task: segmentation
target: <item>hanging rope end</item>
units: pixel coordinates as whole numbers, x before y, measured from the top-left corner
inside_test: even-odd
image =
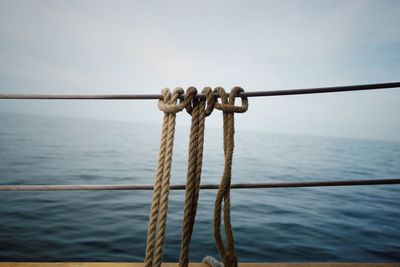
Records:
[[[213,257],[211,256],[205,256],[202,261],[202,263],[209,265],[211,267],[224,267],[223,263],[220,262]]]

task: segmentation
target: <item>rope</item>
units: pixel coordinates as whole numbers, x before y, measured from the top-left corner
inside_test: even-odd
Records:
[[[400,178],[393,178],[391,179],[376,179],[354,180],[330,181],[293,182],[267,183],[243,183],[231,184],[231,189],[255,189],[278,188],[293,188],[316,187],[350,186],[382,185],[393,185],[400,184]],[[0,185],[0,191],[72,191],[74,190],[79,191],[88,190],[92,191],[97,190],[153,190],[155,186],[147,184],[131,184],[119,185],[114,185]],[[205,190],[214,189],[218,189],[219,186],[215,184],[201,184],[199,188]],[[187,185],[171,185],[169,190],[185,190]]]
[[[212,267],[223,267],[225,266],[213,257],[211,256],[207,256],[203,258],[202,263],[206,264]]]
[[[187,111],[192,117],[190,134],[188,162],[187,180],[185,196],[184,211],[182,231],[182,236],[180,256],[179,266],[183,267],[187,267],[189,262],[189,248],[197,211],[197,207],[200,185],[202,163],[204,138],[205,121],[205,117],[210,115],[212,113],[215,103],[215,99],[213,96],[211,88],[207,87],[201,92],[206,94],[208,100],[194,99],[190,105],[186,106]],[[192,90],[196,92],[196,88],[192,87],[187,90]]]
[[[222,103],[216,103],[215,108],[223,111],[223,134],[224,152],[225,160],[224,171],[218,190],[215,202],[214,223],[214,236],[216,245],[225,267],[238,267],[238,260],[235,252],[233,232],[230,220],[230,197],[231,175],[232,164],[234,145],[234,112],[242,113],[248,110],[248,101],[246,97],[242,97],[242,106],[234,106],[235,98],[243,89],[239,87],[234,87],[228,96],[223,88],[218,87],[214,90],[220,97]],[[223,200],[224,225],[226,241],[226,249],[223,243],[221,235],[221,218],[222,202]],[[215,266],[215,265],[205,259],[206,262]]]
[[[163,124],[162,128],[161,139],[157,172],[154,185],[153,196],[148,227],[146,252],[145,261],[145,266],[148,267],[152,266],[157,267],[161,265],[162,252],[165,233],[168,206],[169,186],[174,137],[176,113],[180,111],[193,99],[193,95],[187,95],[184,101],[180,101],[177,103],[179,96],[183,94],[184,91],[180,88],[176,88],[171,95],[170,91],[167,88],[162,91],[163,100],[159,100],[158,105],[159,109],[164,112]]]

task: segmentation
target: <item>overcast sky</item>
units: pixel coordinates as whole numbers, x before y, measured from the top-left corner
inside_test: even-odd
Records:
[[[222,86],[228,89],[237,84],[250,91],[344,85],[400,81],[400,1],[231,1],[30,1],[0,0],[0,93],[95,93],[126,94],[159,93],[163,87]],[[237,128],[263,131],[396,140],[400,140],[400,90],[381,90],[376,91],[281,97],[251,98],[249,112],[237,115]],[[148,121],[161,124],[162,115],[154,100],[140,101],[40,101],[0,100],[0,111],[133,121]],[[206,124],[217,128],[221,123],[221,114],[218,110]],[[180,113],[178,124],[189,124],[190,120],[186,113]]]

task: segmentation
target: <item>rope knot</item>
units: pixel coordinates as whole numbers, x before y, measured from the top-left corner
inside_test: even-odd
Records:
[[[234,87],[228,95],[222,87],[218,87],[214,89],[214,92],[218,94],[218,95],[221,99],[221,103],[217,102],[215,104],[215,108],[224,111],[222,112],[233,113],[243,113],[247,111],[248,107],[248,101],[247,97],[241,97],[242,102],[242,106],[235,106],[234,104],[235,102],[235,98],[239,95],[238,94],[245,91],[240,87]]]
[[[206,95],[206,101],[200,101],[199,98],[194,97],[197,93],[197,89],[194,87],[189,87],[186,93],[186,98],[190,95],[192,96],[192,101],[188,102],[186,106],[186,110],[191,116],[193,111],[194,106],[195,106],[200,102],[204,102],[204,104],[202,103],[201,107],[205,112],[205,117],[210,116],[214,108],[216,102],[216,98],[213,94],[211,87],[205,87],[202,91],[201,93]]]
[[[182,102],[182,95],[184,92],[183,88],[178,87],[177,88],[176,87],[172,93],[172,95],[168,88],[163,88],[162,93],[163,99],[158,100],[158,108],[162,111],[168,113],[176,113],[182,111],[192,100],[195,93],[188,94],[184,99]]]
[[[216,103],[214,107],[223,111],[223,132],[224,156],[225,160],[224,165],[224,170],[218,190],[215,202],[214,219],[214,236],[217,248],[223,262],[224,267],[238,267],[238,260],[235,251],[234,239],[230,215],[230,192],[232,167],[234,144],[234,113],[241,113],[247,111],[248,107],[248,102],[247,97],[241,97],[242,101],[242,106],[234,106],[235,99],[243,89],[239,87],[234,87],[228,95],[222,87],[218,87],[213,90],[221,99],[221,103]],[[223,211],[226,248],[224,244],[221,233],[221,213]]]
[[[187,112],[191,115],[193,111],[193,108],[196,104],[198,100],[198,99],[194,97],[197,93],[197,89],[194,87],[189,87],[186,92],[185,99],[186,101],[190,96],[191,100],[189,101],[187,101],[187,105],[185,107]]]
[[[224,152],[225,156],[224,171],[215,201],[214,222],[214,235],[218,251],[222,259],[223,264],[210,257],[206,257],[204,261],[214,267],[238,267],[238,261],[235,251],[233,233],[230,218],[230,192],[232,161],[234,145],[234,113],[242,113],[248,109],[248,101],[246,97],[241,96],[242,106],[235,106],[235,97],[245,90],[239,87],[234,87],[228,95],[222,87],[217,87],[214,91],[209,87],[205,87],[202,91],[207,99],[196,97],[197,91],[195,87],[189,87],[183,98],[184,89],[177,87],[172,93],[168,88],[162,89],[162,98],[158,102],[159,109],[164,112],[163,126],[161,136],[161,141],[157,171],[154,185],[153,196],[148,226],[145,263],[145,267],[161,267],[162,255],[166,226],[172,157],[175,128],[176,113],[181,111],[185,108],[192,117],[189,148],[187,179],[185,198],[180,259],[179,266],[187,267],[189,262],[189,247],[196,216],[200,185],[204,139],[205,117],[210,115],[215,107],[223,111]],[[222,201],[223,205],[225,237],[227,245],[225,249],[221,234],[221,223]],[[217,94],[222,99],[220,104],[217,100]]]

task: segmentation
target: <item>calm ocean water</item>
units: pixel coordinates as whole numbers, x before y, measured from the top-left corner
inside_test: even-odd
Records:
[[[239,190],[232,191],[232,219],[238,256],[241,261],[286,262],[363,261],[377,262],[400,261],[400,185],[384,186]],[[152,191],[72,191],[68,192],[0,192],[0,261],[143,261],[146,238],[146,229]],[[143,124],[21,115],[0,114],[0,184],[105,184],[153,183],[158,152],[160,125]],[[263,182],[387,178],[400,178],[400,143],[392,142],[237,131],[232,182]],[[204,255],[217,256],[212,233],[213,206],[215,191],[206,189],[200,193],[198,212],[191,248],[191,261],[200,261]],[[184,192],[171,191],[164,256],[164,261],[178,261]],[[203,168],[202,183],[215,183],[219,181],[223,169],[222,132],[217,129],[207,129]],[[184,183],[186,171],[188,128],[177,126],[171,184]]]

